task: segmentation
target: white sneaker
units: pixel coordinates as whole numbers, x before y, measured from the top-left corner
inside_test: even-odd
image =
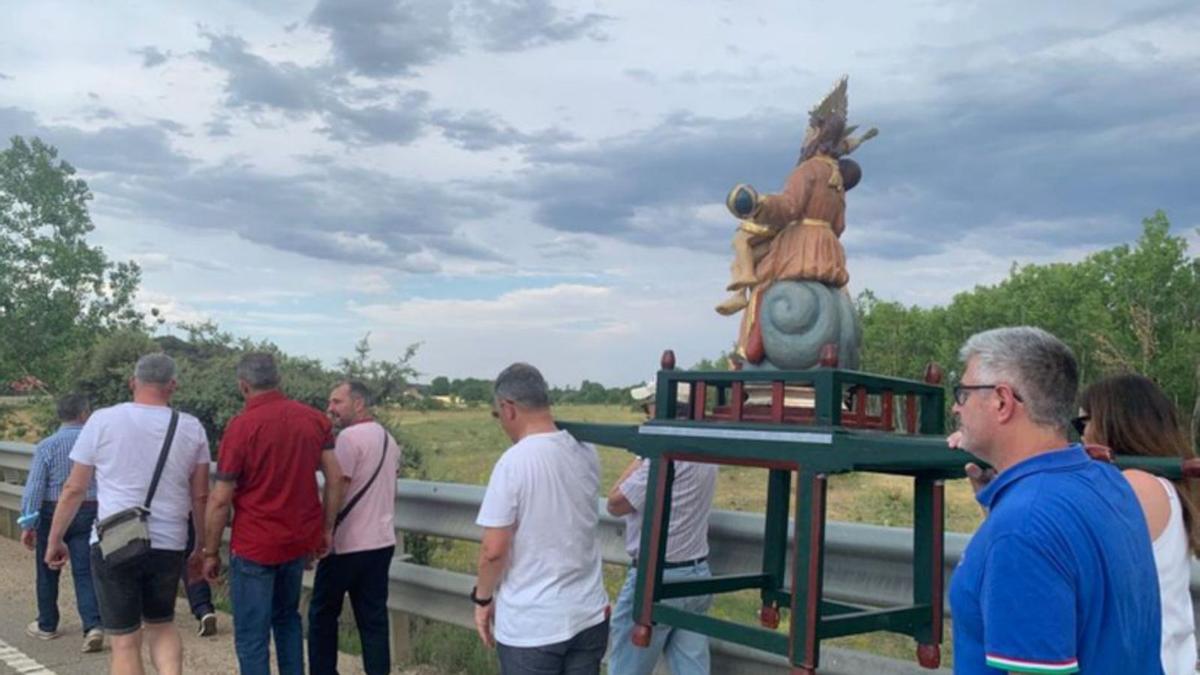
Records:
[[[198,635],[201,637],[206,637],[216,635],[217,631],[217,614],[210,612],[202,616],[199,620]]]
[[[91,629],[86,633],[81,650],[84,653],[93,653],[103,651],[104,634],[101,628],[97,627]]]
[[[30,637],[37,638],[43,640],[50,640],[58,638],[60,634],[57,630],[53,631],[47,631],[41,630],[36,620],[27,625],[26,632]]]

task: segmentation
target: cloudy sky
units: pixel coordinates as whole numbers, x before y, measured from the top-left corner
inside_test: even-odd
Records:
[[[8,4],[0,31],[0,133],[42,136],[81,171],[93,190],[94,239],[115,259],[134,259],[145,271],[140,303],[161,309],[171,322],[213,319],[226,329],[332,362],[368,330],[377,356],[395,356],[409,343],[423,342],[415,364],[426,376],[490,376],[512,360],[533,361],[555,383],[628,384],[650,376],[663,348],[674,348],[684,366],[730,345],[737,323],[711,311],[724,294],[733,221],[723,208],[724,194],[737,181],[775,191],[794,162],[808,109],[843,72],[850,75],[850,120],[882,131],[856,154],[866,177],[850,196],[846,236],[852,290],[919,305],[945,303],[957,292],[1002,279],[1012,263],[1077,260],[1094,250],[1137,238],[1141,218],[1161,207],[1197,247],[1200,147],[1200,4],[1128,1],[1112,11],[1092,2],[896,2],[535,0],[291,0],[90,3],[44,1]]]

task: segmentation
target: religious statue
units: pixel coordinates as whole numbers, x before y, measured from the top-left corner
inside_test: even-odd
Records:
[[[798,164],[788,177],[781,193],[761,196],[749,185],[734,186],[725,204],[741,220],[733,240],[734,257],[728,289],[733,293],[715,309],[725,316],[745,310],[738,342],[738,354],[752,365],[767,361],[775,367],[800,368],[814,366],[821,345],[814,342],[827,337],[851,354],[842,354],[844,368],[857,365],[857,318],[841,316],[852,307],[845,287],[849,279],[840,236],[845,227],[845,193],[862,178],[859,164],[845,157],[878,133],[874,127],[859,137],[851,136],[857,127],[847,126],[847,80],[844,76],[821,102],[812,109]],[[764,302],[771,305],[772,326],[764,326],[761,317]],[[769,297],[768,293],[780,282],[798,282]],[[766,344],[777,337],[780,348],[773,355]],[[803,343],[793,334],[806,333]]]

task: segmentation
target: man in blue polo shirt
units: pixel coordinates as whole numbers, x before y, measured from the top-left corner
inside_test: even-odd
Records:
[[[1089,675],[1162,675],[1159,650],[1161,623],[1157,581],[1148,527],[1132,489],[1113,466],[1090,460],[1081,446],[1069,444],[1065,430],[1074,410],[1079,371],[1070,349],[1055,337],[1035,327],[1000,328],[971,336],[959,353],[967,367],[954,393],[962,446],[994,467],[998,474],[976,497],[990,514],[969,543],[951,582],[950,599],[953,615],[955,673],[1085,673]]]

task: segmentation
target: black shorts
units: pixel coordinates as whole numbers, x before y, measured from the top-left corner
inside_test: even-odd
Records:
[[[107,568],[97,545],[91,546],[91,569],[103,627],[106,633],[113,635],[129,634],[139,629],[143,622],[149,624],[168,623],[173,621],[177,592],[185,559],[185,552],[151,549],[144,562],[136,563],[113,569]]]

